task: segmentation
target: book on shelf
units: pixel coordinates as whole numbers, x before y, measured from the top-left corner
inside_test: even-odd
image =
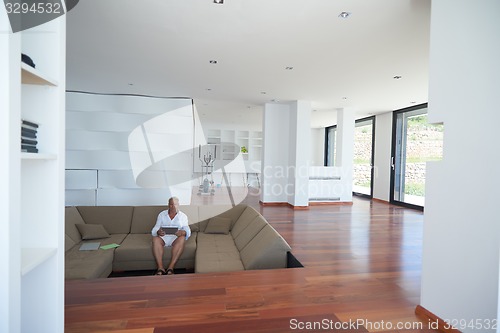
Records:
[[[21,152],[38,153],[37,143],[38,143],[37,139],[37,135],[39,124],[23,119],[21,121]]]
[[[37,141],[38,140],[28,139],[30,138],[21,137],[21,144],[35,145],[36,147]]]
[[[27,138],[36,138],[37,136],[37,132],[30,131],[24,128],[22,128],[21,131],[21,136]]]
[[[39,126],[38,124],[24,119],[20,121],[22,122],[21,123],[22,127],[27,128],[31,128],[36,130]]]
[[[38,149],[35,147],[22,145],[21,148],[21,152],[36,153],[38,153]]]

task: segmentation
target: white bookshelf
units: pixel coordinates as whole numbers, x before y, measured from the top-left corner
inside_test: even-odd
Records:
[[[216,184],[222,183],[225,186],[229,185],[234,186],[249,186],[260,187],[260,170],[263,140],[261,131],[222,129],[210,129],[205,132],[207,144],[215,146],[217,151],[214,166],[214,180]],[[231,168],[227,166],[229,164],[240,156],[244,164],[244,168]],[[221,173],[220,169],[224,166],[227,173],[229,184],[225,184],[221,179]],[[201,167],[199,161],[195,160],[194,169],[196,173],[201,173]],[[246,148],[247,152],[240,151],[243,146]]]
[[[24,63],[21,63],[21,78],[23,84],[41,85],[56,86],[58,85],[57,81],[53,79],[48,77],[42,72]]]
[[[13,34],[1,16],[0,59],[4,75],[0,76],[0,88],[8,87],[10,97],[0,102],[2,108],[10,112],[0,114],[0,122],[9,124],[6,135],[8,142],[6,163],[11,166],[4,175],[12,185],[2,190],[2,202],[5,198],[10,211],[2,230],[10,230],[8,248],[2,248],[15,263],[9,264],[9,277],[8,318],[0,318],[0,322],[6,320],[8,332],[41,332],[62,333],[64,329],[64,172],[65,154],[64,150],[65,126],[65,15],[37,27]],[[39,124],[37,132],[37,146],[39,153],[21,153],[20,127],[22,118]],[[21,53],[27,54],[35,62],[35,68],[21,62]],[[5,327],[0,325],[0,332]]]
[[[35,153],[33,153],[21,152],[21,159],[30,160],[55,160],[57,159],[57,155],[53,154]]]
[[[217,129],[211,129],[207,131],[207,143],[217,146],[217,153],[216,160],[233,160],[239,153],[245,161],[260,161],[262,153],[262,131],[239,130]],[[242,152],[239,149],[244,146],[247,150],[246,154]]]

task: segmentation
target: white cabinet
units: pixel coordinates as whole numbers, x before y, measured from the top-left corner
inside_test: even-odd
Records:
[[[8,145],[1,147],[7,150],[7,160],[1,163],[11,166],[3,173],[2,178],[8,178],[10,186],[2,189],[2,202],[6,198],[9,210],[6,221],[2,222],[1,230],[9,230],[9,247],[0,249],[20,263],[9,265],[6,275],[9,280],[8,310],[0,315],[9,317],[0,319],[7,322],[8,332],[64,332],[64,159],[65,105],[65,15],[54,20],[34,28],[13,34],[5,23],[5,17],[1,17],[1,67],[7,69],[9,74],[0,76],[0,88],[9,90],[9,98],[0,102],[3,109],[9,111],[0,113],[0,122],[8,123]],[[21,119],[39,124],[37,136],[39,153],[21,153]],[[21,62],[21,53],[27,54],[34,61],[36,69]]]

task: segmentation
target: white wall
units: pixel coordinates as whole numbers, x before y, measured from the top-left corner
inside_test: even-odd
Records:
[[[373,198],[383,200],[389,202],[390,198],[391,151],[392,137],[392,112],[381,114],[376,116],[375,125],[375,148],[374,161]]]
[[[289,116],[290,110],[288,105],[284,104],[277,104],[267,103],[265,107],[263,115],[263,138],[262,169],[261,176],[262,182],[261,201],[266,203],[279,202],[287,202],[288,198],[285,190],[288,183],[288,177],[286,173],[288,169],[289,127]]]
[[[66,152],[66,178],[66,205],[130,205],[165,204],[169,196],[174,195],[179,197],[181,204],[190,204],[192,185],[192,155],[194,128],[192,104],[190,99],[172,99],[75,93],[67,93]]]
[[[311,141],[310,156],[311,166],[324,166],[324,161],[325,139],[325,128],[311,128]]]
[[[498,109],[498,95],[500,84],[500,45],[499,41],[500,21],[500,2],[495,0],[441,0],[432,2],[430,65],[429,122],[444,122],[444,148],[442,161],[427,163],[426,202],[424,229],[421,305],[429,311],[442,318],[472,320],[497,320],[499,273],[500,219],[498,213],[498,192],[500,188],[498,173],[500,162],[498,131],[500,116]],[[466,327],[461,332],[496,331]]]

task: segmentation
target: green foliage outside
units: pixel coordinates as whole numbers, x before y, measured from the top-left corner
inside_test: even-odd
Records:
[[[432,130],[440,132],[443,132],[444,128],[445,127],[441,124],[429,124],[427,118],[427,114],[423,115],[421,115],[408,118],[408,132],[414,131],[417,130]]]
[[[406,183],[405,186],[405,194],[419,196],[424,197],[425,195],[425,183]]]

